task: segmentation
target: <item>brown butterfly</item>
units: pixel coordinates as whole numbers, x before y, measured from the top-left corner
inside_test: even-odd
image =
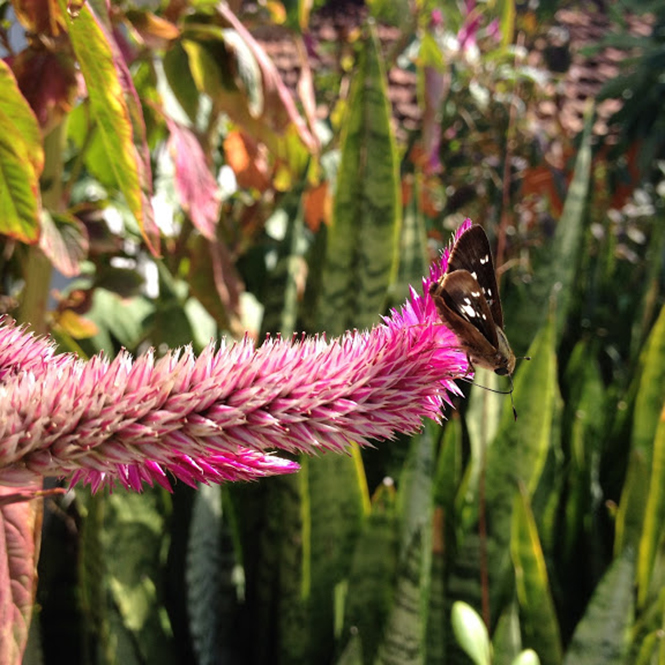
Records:
[[[474,225],[462,234],[452,248],[446,272],[439,281],[431,284],[430,292],[442,320],[457,336],[461,349],[466,353],[470,367],[478,366],[489,369],[499,375],[512,377],[517,362],[504,331],[503,316],[491,250],[487,236],[482,227]],[[512,379],[510,393],[512,398]]]

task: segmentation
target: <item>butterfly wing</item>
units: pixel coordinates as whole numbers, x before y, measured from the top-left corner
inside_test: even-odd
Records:
[[[449,258],[446,276],[443,280],[456,271],[467,271],[479,286],[489,308],[494,323],[502,329],[504,327],[502,310],[497,283],[493,259],[487,235],[481,226],[474,225],[461,235],[453,247]],[[496,332],[493,336],[496,340]]]
[[[482,357],[492,357],[496,354],[498,342],[497,330],[488,304],[476,279],[467,270],[458,270],[452,273],[446,274],[442,282],[432,286],[431,293],[441,317],[455,333],[466,352],[477,361]],[[486,362],[481,365],[487,366]]]

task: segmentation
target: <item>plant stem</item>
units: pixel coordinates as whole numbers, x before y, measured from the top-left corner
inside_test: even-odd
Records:
[[[52,265],[38,245],[29,247],[26,259],[23,263],[25,286],[17,319],[22,323],[28,324],[30,328],[39,334],[46,333],[46,313],[49,287],[51,279]],[[42,210],[59,210],[62,204],[62,178],[63,174],[62,155],[66,129],[66,122],[61,122],[44,139],[45,164],[41,179],[42,195]]]

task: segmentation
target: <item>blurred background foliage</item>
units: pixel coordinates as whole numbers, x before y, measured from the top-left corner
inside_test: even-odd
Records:
[[[79,488],[45,505],[36,610],[24,663],[139,663],[664,663],[665,316],[664,2],[544,2],[421,0],[209,2],[205,0],[93,3],[0,0],[0,206],[2,309],[82,357],[192,344],[199,351],[211,338],[342,331],[374,325],[415,286],[465,216],[484,226],[494,243],[508,335],[517,354],[533,357],[516,371],[514,396],[520,418],[513,422],[508,399],[479,387],[508,388],[480,371],[442,427],[428,422],[420,435],[342,457],[305,458],[300,475],[244,485],[90,495]]]

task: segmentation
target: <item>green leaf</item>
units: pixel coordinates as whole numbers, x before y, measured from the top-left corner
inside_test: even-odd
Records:
[[[303,468],[307,467],[308,491],[306,511],[309,516],[307,562],[309,575],[308,580],[308,614],[310,622],[310,652],[308,662],[322,662],[333,652],[334,602],[335,586],[348,575],[351,567],[355,548],[369,504],[366,482],[359,450],[354,448],[351,455],[327,455],[317,459],[303,459]]]
[[[634,565],[631,555],[624,554],[613,562],[596,589],[583,617],[577,626],[564,660],[564,665],[624,665],[634,611],[633,585]]]
[[[406,208],[400,234],[399,251],[399,265],[396,283],[391,288],[391,302],[401,304],[408,296],[411,285],[418,285],[427,271],[429,260],[427,248],[427,236],[424,216],[418,206],[418,178],[414,177],[414,190],[411,196],[409,204]]]
[[[492,642],[494,662],[499,663],[505,663],[512,662],[519,657],[522,646],[522,637],[519,618],[519,610],[516,597],[511,602],[504,607],[499,618],[495,629],[492,636]]]
[[[574,349],[567,367],[565,380],[568,388],[567,409],[570,422],[568,471],[567,478],[568,489],[565,507],[565,527],[559,537],[563,560],[569,566],[577,565],[575,548],[585,536],[591,536],[598,500],[593,498],[601,493],[593,484],[597,482],[602,444],[602,434],[605,423],[604,403],[605,399],[604,386],[600,368],[594,352],[594,345],[581,340]]]
[[[66,0],[60,0],[61,10],[66,17],[69,36],[88,90],[91,116],[99,131],[118,187],[124,196],[129,207],[138,222],[145,239],[153,251],[158,251],[158,230],[155,224],[150,199],[152,185],[145,133],[145,127],[139,101],[131,77],[112,37],[108,36],[105,29],[88,4],[83,4],[75,19],[67,11]]]
[[[399,480],[398,509],[400,527],[399,544],[399,569],[395,591],[395,597],[377,659],[377,663],[400,663],[419,662],[426,652],[424,642],[429,596],[431,561],[432,486],[433,482],[435,434],[438,428],[430,422],[420,434],[412,437],[408,454]]]
[[[39,177],[42,171],[44,158],[42,146],[41,134],[37,120],[28,103],[21,93],[11,70],[5,62],[0,60],[0,211],[0,232],[23,242],[35,242],[39,236],[39,224],[40,200]]]
[[[165,555],[168,550],[168,531],[166,527],[166,517],[170,513],[171,501],[168,493],[161,488],[147,490],[140,494],[120,490],[104,498],[104,520],[99,536],[106,568],[104,578],[108,593],[112,638],[107,642],[112,662],[146,662],[154,658],[166,664],[175,663],[176,657],[170,625],[160,599],[163,594],[161,572],[166,562]]]
[[[104,350],[110,357],[114,357],[117,350],[113,342],[112,337],[117,341],[118,345],[131,350],[136,348],[137,344],[145,338],[144,319],[155,311],[153,304],[143,297],[137,297],[130,300],[123,299],[114,293],[102,288],[94,289],[92,309],[88,312],[88,317],[98,325],[99,333],[89,341],[94,351]]]
[[[515,27],[516,11],[515,0],[501,0],[502,9],[501,14],[501,26],[502,45],[504,48],[508,47],[513,43]]]
[[[562,657],[561,637],[551,592],[545,562],[528,496],[522,487],[515,497],[511,533],[510,549],[514,567],[517,596],[519,601],[523,640],[525,644],[537,650],[544,665],[559,665]]]
[[[433,665],[444,661],[450,632],[450,602],[447,596],[448,572],[455,550],[455,500],[462,474],[462,432],[460,419],[454,415],[445,425],[435,473],[433,490],[434,508],[432,535],[432,546],[431,583],[427,621],[426,663]],[[433,424],[427,422],[426,427],[436,428]]]
[[[458,643],[476,665],[491,665],[491,647],[486,627],[480,617],[472,607],[465,603],[459,601],[454,603],[452,610],[452,625]]]
[[[163,64],[164,74],[171,90],[177,101],[192,123],[196,122],[199,109],[199,94],[189,66],[188,56],[181,43],[177,42],[165,53]],[[175,117],[168,105],[168,99],[165,99],[167,113],[172,117]],[[163,99],[168,96],[162,95]]]
[[[518,420],[514,423],[510,404],[506,402],[499,431],[487,454],[486,485],[486,506],[489,538],[488,547],[490,583],[494,588],[493,602],[503,603],[501,589],[510,570],[509,547],[511,516],[513,509],[513,498],[519,483],[523,484],[530,497],[536,489],[551,445],[552,423],[558,398],[555,349],[555,316],[551,315],[547,325],[538,333],[529,350],[531,361],[522,363],[515,377],[514,399],[519,413]]]
[[[386,77],[374,28],[370,27],[352,84],[342,140],[342,155],[333,207],[333,223],[329,231],[319,304],[319,328],[335,336],[350,328],[369,327],[376,323],[383,310],[387,290],[396,270],[401,207],[397,157],[391,127],[391,106],[387,96]]]
[[[409,665],[422,662],[424,655],[424,640],[428,591],[429,561],[429,525],[423,525],[418,531],[411,531],[411,539],[400,558],[392,608],[385,629],[384,634],[375,663],[377,665]]]
[[[217,485],[201,485],[193,496],[193,507],[189,524],[185,573],[186,579],[187,613],[194,651],[200,663],[213,661],[222,647],[232,643],[233,615],[239,608],[234,603],[236,592],[232,581],[233,571],[236,561],[228,538],[222,541],[224,531],[221,487]]]
[[[665,530],[665,401],[654,439],[648,495],[637,564],[638,606],[644,606],[647,601],[649,592],[653,585],[651,580],[658,547],[661,545],[663,534]]]
[[[531,649],[528,649],[524,651],[512,661],[511,665],[540,665],[541,661],[535,651]]]
[[[363,662],[367,665],[373,663],[384,633],[385,625],[391,608],[394,592],[394,583],[398,560],[398,523],[395,488],[391,482],[386,482],[378,487],[372,498],[371,510],[356,545],[348,578],[348,586],[344,616],[344,630],[342,634],[342,645],[348,639],[350,644],[357,638],[362,646]]]
[[[425,525],[431,524],[432,514],[432,500],[433,474],[435,466],[434,452],[435,438],[438,433],[438,427],[429,421],[420,433],[412,436],[407,457],[403,466],[399,481],[398,503],[401,527],[400,546],[403,553],[413,540],[413,534],[422,530]]]
[[[651,486],[643,481],[652,466],[654,451],[654,442],[665,394],[665,307],[663,307],[644,348],[641,358],[641,374],[635,404],[630,456],[627,473],[619,508],[615,545],[616,553],[629,546],[637,549],[642,535],[644,517]],[[650,533],[647,537],[651,539],[656,534]]]
[[[309,505],[307,495],[307,470],[304,466],[298,475],[274,477],[269,483],[260,483],[253,486],[236,484],[232,488],[235,504],[242,508],[242,519],[238,521],[242,534],[242,547],[247,589],[246,604],[248,615],[252,617],[252,638],[245,646],[245,662],[267,663],[272,662],[308,662],[307,653],[309,646],[310,620],[307,609],[310,564]]]
[[[0,59],[0,98],[2,102],[0,109],[3,119],[3,129],[8,132],[14,130],[13,139],[22,144],[22,149],[27,160],[32,166],[38,176],[44,167],[44,156],[42,146],[41,133],[38,122],[29,104],[22,94],[11,70],[5,62]]]
[[[353,633],[342,654],[336,662],[336,665],[363,665],[364,662],[363,657],[363,649],[360,637],[357,633]]]

